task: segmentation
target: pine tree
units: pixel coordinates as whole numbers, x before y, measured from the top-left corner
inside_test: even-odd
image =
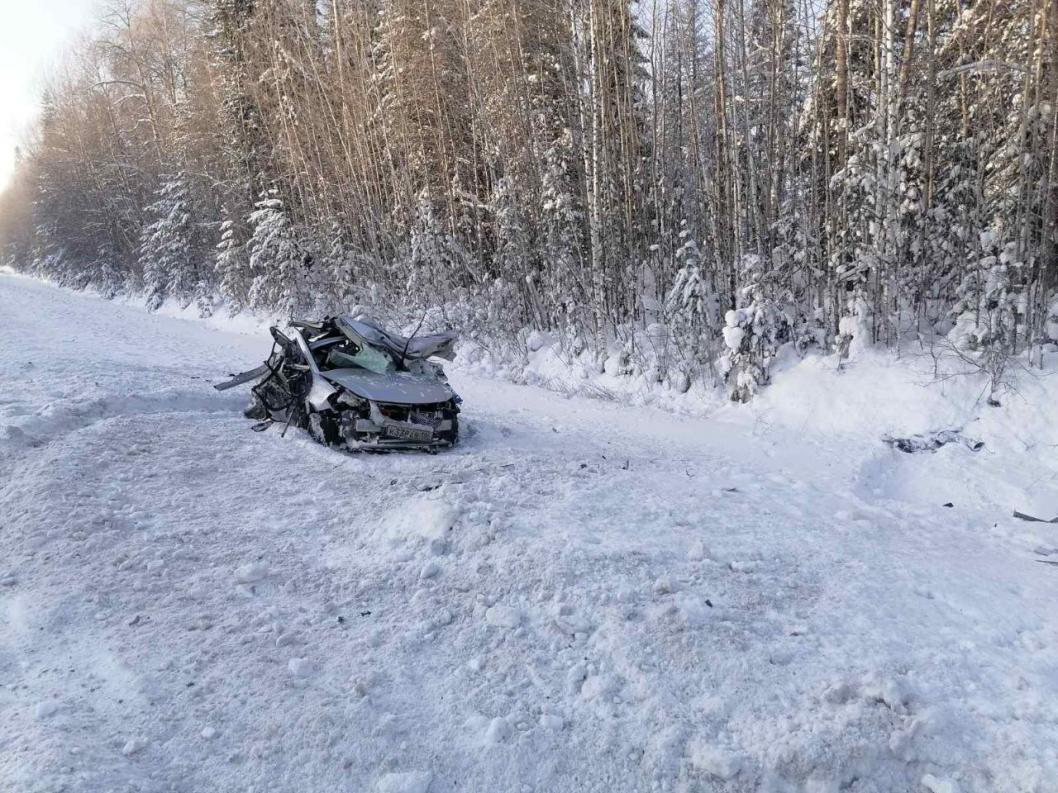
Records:
[[[249,263],[245,236],[240,227],[230,216],[225,206],[222,210],[222,221],[220,225],[220,239],[216,246],[215,261],[215,269],[218,280],[220,294],[228,302],[231,313],[237,313],[249,304],[249,290],[252,282],[249,277]]]
[[[299,243],[283,201],[273,197],[265,197],[258,201],[247,220],[253,232],[248,244],[249,254],[249,268],[254,277],[247,296],[251,307],[263,310],[276,310],[291,317],[310,304],[308,276],[309,257]]]
[[[531,283],[536,273],[533,251],[533,245],[527,220],[509,179],[503,178],[498,181],[494,188],[491,210],[496,222],[495,258],[498,272],[505,274],[504,280],[512,280],[516,283]],[[532,298],[532,292],[527,289],[521,289],[525,299],[518,313],[504,318],[511,330],[521,327],[530,316],[539,327],[546,327],[546,321],[539,314]]]
[[[417,211],[411,230],[410,239],[402,262],[406,278],[406,290],[409,295],[421,296],[427,305],[443,305],[453,296],[451,292],[452,274],[465,271],[468,265],[466,252],[455,238],[442,224],[427,193],[423,191],[419,198]]]
[[[1021,285],[1021,272],[1025,266],[1017,257],[1017,245],[1014,241],[1001,242],[996,232],[987,231],[980,234],[980,257],[972,261],[958,289],[959,299],[952,309],[957,324],[948,336],[959,349],[977,352],[990,351],[1009,356],[1015,353],[1018,341],[1025,334],[1025,296]]]
[[[679,390],[685,391],[693,379],[699,377],[712,354],[712,346],[709,340],[709,329],[715,326],[719,302],[703,263],[700,248],[685,226],[680,234],[682,244],[675,254],[681,264],[665,302],[665,312],[672,337],[679,348],[681,362],[677,385]]]
[[[169,297],[178,299],[185,308],[200,292],[198,267],[194,252],[192,213],[185,183],[187,178],[181,173],[165,179],[157,192],[155,201],[145,209],[147,216],[156,218],[142,229],[139,257],[148,309],[154,311]]]
[[[739,298],[740,306],[726,312],[723,339],[727,350],[721,365],[721,372],[729,386],[731,399],[740,402],[747,402],[762,388],[770,382],[770,368],[781,346],[789,339],[789,321],[773,298],[768,295],[767,275],[761,258],[753,254],[745,254],[739,268],[740,283]]]
[[[575,304],[583,305],[588,299],[588,290],[584,280],[585,266],[584,214],[579,173],[577,169],[571,130],[563,128],[544,152],[541,181],[541,208],[543,212],[543,227],[539,242],[542,273],[539,280],[546,280],[549,286],[550,322],[561,326],[569,316],[566,309]]]

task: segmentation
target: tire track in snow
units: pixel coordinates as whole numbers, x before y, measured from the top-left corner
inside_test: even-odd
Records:
[[[60,400],[43,405],[22,420],[7,424],[0,424],[0,449],[9,455],[29,449],[40,448],[60,437],[64,437],[110,419],[140,415],[168,416],[173,421],[187,420],[184,414],[201,413],[233,413],[245,406],[246,399],[229,395],[213,395],[199,391],[170,389],[156,393],[120,395],[83,399]],[[23,408],[22,416],[29,412]]]

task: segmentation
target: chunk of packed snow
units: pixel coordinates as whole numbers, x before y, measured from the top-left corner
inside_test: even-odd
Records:
[[[393,772],[384,774],[378,781],[375,788],[376,793],[427,793],[434,777],[432,773],[424,771],[411,771],[407,772]]]
[[[236,582],[243,584],[253,583],[261,580],[269,576],[270,572],[269,567],[263,562],[252,562],[243,565],[236,570],[235,575]]]
[[[298,657],[288,660],[288,668],[291,674],[297,677],[309,677],[314,671],[314,664],[310,659]]]
[[[696,540],[689,547],[687,555],[688,560],[693,561],[700,561],[712,558],[712,553],[702,540]]]
[[[146,748],[149,744],[149,740],[145,737],[141,736],[135,736],[127,741],[122,748],[122,754],[126,756],[131,756],[140,752]]]
[[[704,741],[698,741],[691,744],[688,751],[688,759],[693,766],[718,779],[725,781],[733,779],[742,770],[743,760],[739,755],[723,748]]]
[[[564,725],[564,720],[559,716],[549,713],[545,713],[540,716],[539,723],[542,728],[549,731],[556,732],[562,729]]]
[[[744,328],[737,327],[723,327],[722,332],[725,344],[732,351],[738,351],[742,344],[745,334]]]
[[[930,793],[959,793],[959,787],[955,781],[945,778],[939,778],[931,774],[925,774],[921,780],[922,786]]]
[[[484,737],[486,743],[494,745],[506,741],[509,736],[511,731],[507,720],[501,717],[496,717],[490,721]]]
[[[459,506],[432,496],[425,496],[420,498],[404,499],[387,513],[380,526],[381,533],[394,547],[407,546],[416,547],[424,542],[434,554],[440,555],[444,553],[449,535],[460,514]]]
[[[55,714],[60,708],[59,702],[55,700],[47,700],[37,704],[35,710],[36,718],[43,720],[48,718]]]
[[[514,628],[520,624],[522,617],[519,611],[511,607],[497,604],[488,608],[485,613],[485,620],[491,626],[505,628]]]
[[[531,352],[537,352],[547,345],[549,340],[547,335],[537,330],[532,330],[526,338],[526,347]]]
[[[673,585],[671,579],[663,576],[655,580],[652,586],[652,590],[655,595],[665,595],[673,592]]]

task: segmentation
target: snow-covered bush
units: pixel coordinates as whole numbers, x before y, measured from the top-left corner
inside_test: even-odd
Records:
[[[744,306],[726,312],[722,335],[726,351],[719,364],[720,371],[729,386],[731,399],[740,402],[747,401],[769,382],[771,365],[781,345],[789,335],[788,320],[773,300],[766,295],[764,265],[759,256],[747,254],[741,262],[740,275],[746,285],[740,289],[739,297]]]
[[[727,349],[719,364],[719,369],[730,388],[730,396],[733,401],[746,402],[770,381],[770,367],[778,352],[782,320],[769,300],[761,299],[744,308],[729,310],[725,316],[725,325],[722,330],[723,341]]]
[[[1047,339],[1052,342],[1058,344],[1058,298],[1055,298],[1049,307],[1048,314],[1045,323],[1045,330]]]
[[[612,351],[603,362],[603,371],[607,374],[614,377],[627,377],[636,374],[636,368],[634,362],[634,348],[632,342],[628,340]]]
[[[872,317],[870,307],[866,299],[862,293],[858,291],[848,300],[846,312],[839,318],[837,337],[835,339],[835,349],[841,361],[854,356],[871,345],[871,325]]]
[[[1013,354],[1018,340],[1025,333],[1024,320],[1026,308],[1026,296],[1020,286],[1020,272],[1024,266],[1018,259],[1015,243],[1000,244],[997,233],[989,231],[980,235],[981,257],[971,264],[958,289],[959,298],[952,310],[957,321],[948,338],[960,350],[979,352],[988,350]]]
[[[980,234],[981,257],[971,264],[958,289],[959,298],[951,312],[956,318],[955,325],[948,335],[948,340],[959,355],[976,366],[989,377],[990,388],[989,403],[998,405],[996,394],[1005,384],[1010,361],[1018,351],[1018,342],[1027,340],[1027,296],[1021,281],[1025,267],[1017,253],[1017,245],[1012,242],[1001,243],[999,233],[987,231]]]

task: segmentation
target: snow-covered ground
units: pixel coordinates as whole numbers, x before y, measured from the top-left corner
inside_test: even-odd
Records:
[[[494,382],[456,370],[452,380],[465,399],[466,442],[442,455],[348,456],[321,448],[297,433],[253,433],[239,412],[245,395],[213,392],[210,382],[259,362],[268,342],[0,274],[0,789],[15,791],[377,791],[384,793],[623,791],[1054,791],[1058,784],[1058,566],[1058,526],[1012,519],[1013,508],[1050,518],[1058,513],[1058,386],[1028,377],[1000,409],[976,406],[981,384],[967,377],[928,386],[928,364],[866,355],[839,374],[828,359],[791,366],[755,403],[695,418]],[[953,443],[932,454],[906,455],[882,445],[880,435],[957,427],[986,444],[978,453]]]

